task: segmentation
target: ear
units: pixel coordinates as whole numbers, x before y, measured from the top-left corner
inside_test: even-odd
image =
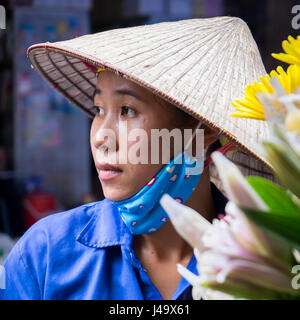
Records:
[[[206,125],[203,125],[202,127],[204,130],[204,148],[206,148],[216,141],[219,137],[219,132],[214,129],[211,128]]]
[[[216,130],[203,123],[200,128],[200,129],[204,129],[204,149],[206,149],[212,144],[219,139],[219,131]],[[192,146],[193,150],[196,150],[196,139],[194,139],[192,143]],[[195,129],[196,128],[198,124],[198,119],[196,124],[194,124],[193,129]]]

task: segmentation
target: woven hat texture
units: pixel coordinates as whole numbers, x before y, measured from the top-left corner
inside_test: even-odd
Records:
[[[235,144],[238,150],[234,152],[230,151],[225,155],[238,165],[245,175],[258,175],[276,181],[272,173],[270,164],[255,152],[254,147],[260,139],[269,137],[268,125],[266,121],[231,117],[235,109],[231,104],[232,100],[243,97],[245,87],[266,73],[258,48],[246,23],[239,18],[225,16],[210,18],[199,18],[110,30],[86,35],[65,41],[41,43],[29,47],[27,53],[34,69],[47,81],[73,103],[92,117],[93,94],[97,79],[94,71],[87,64],[112,71],[142,86],[196,118],[204,120],[207,125],[217,130]],[[224,193],[213,164],[209,167],[212,180]]]

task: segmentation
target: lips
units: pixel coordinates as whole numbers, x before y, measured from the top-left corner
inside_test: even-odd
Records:
[[[96,164],[96,167],[100,170],[106,170],[117,171],[121,172],[122,170],[119,168],[115,166],[108,164]]]
[[[98,169],[98,176],[100,180],[108,180],[114,178],[118,176],[122,173],[122,169],[119,168],[115,166],[108,164],[96,164],[96,168]]]

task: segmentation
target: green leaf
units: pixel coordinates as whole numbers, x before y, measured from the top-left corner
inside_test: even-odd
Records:
[[[271,142],[263,141],[262,144],[266,154],[266,157],[270,163],[273,167],[274,171],[281,182],[284,185],[296,195],[300,198],[300,159],[298,155],[287,145],[283,144],[278,144]]]
[[[268,180],[261,177],[253,176],[245,177],[247,181],[256,192],[270,209],[270,211],[279,212],[285,214],[286,218],[295,216],[300,218],[300,207],[294,202],[291,194],[286,190],[280,186]]]
[[[295,247],[300,248],[300,216],[295,216],[297,215],[287,217],[285,212],[273,212],[275,211],[268,212],[264,211],[256,210],[240,207],[240,208],[246,215],[250,219],[259,226],[264,228],[270,231],[275,233],[280,236],[292,243]]]

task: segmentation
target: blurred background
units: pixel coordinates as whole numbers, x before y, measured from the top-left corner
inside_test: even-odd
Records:
[[[297,36],[298,31],[292,28],[291,22],[296,13],[292,13],[292,8],[296,5],[300,5],[300,1],[284,0],[91,0],[24,0],[6,1],[0,0],[2,11],[5,7],[5,26],[1,22],[0,37],[0,234],[17,240],[34,222],[47,215],[86,203],[103,199],[101,187],[91,156],[89,144],[89,130],[91,122],[83,113],[75,108],[46,83],[31,67],[26,55],[27,48],[34,43],[64,40],[85,34],[98,32],[110,29],[184,19],[224,15],[239,16],[247,22],[256,40],[268,72],[281,63],[271,57],[270,52],[282,52],[281,43],[289,35]],[[0,247],[0,259],[4,252]]]

